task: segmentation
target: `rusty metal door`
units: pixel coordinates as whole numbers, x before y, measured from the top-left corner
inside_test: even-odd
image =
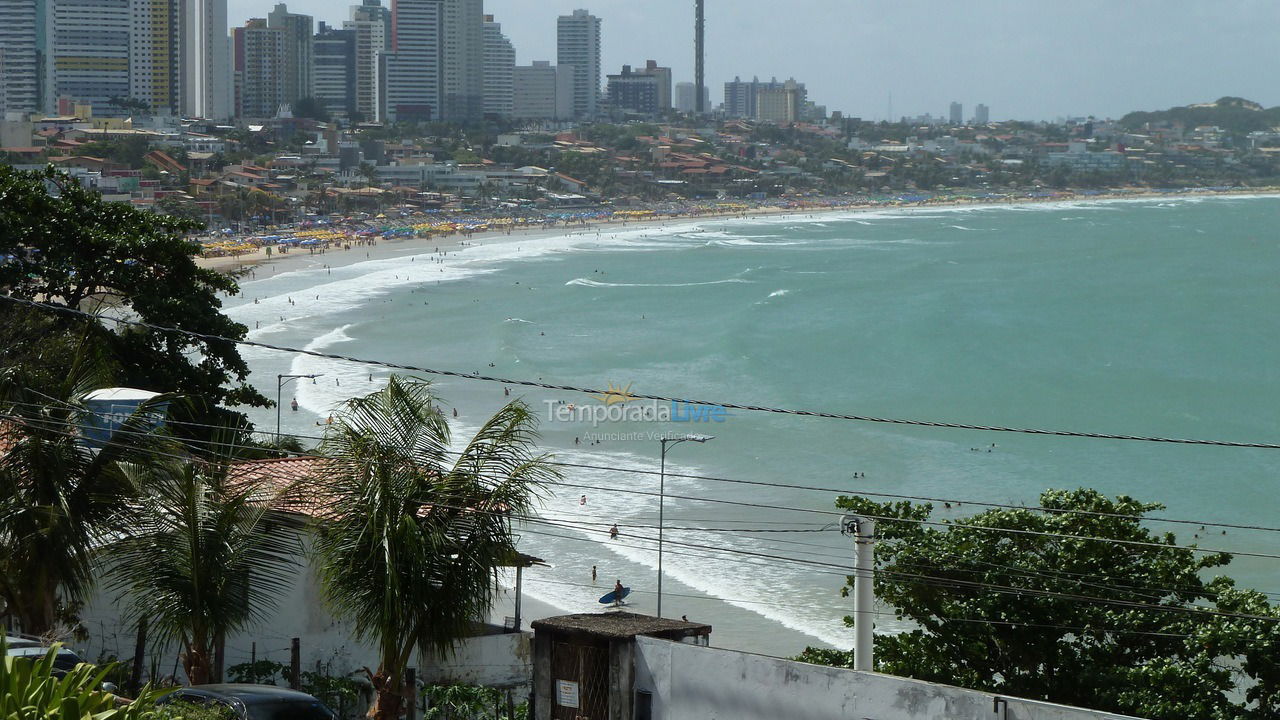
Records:
[[[609,701],[608,652],[606,648],[557,642],[552,644],[551,663],[553,686],[552,720],[609,720]],[[577,707],[572,706],[576,701]]]

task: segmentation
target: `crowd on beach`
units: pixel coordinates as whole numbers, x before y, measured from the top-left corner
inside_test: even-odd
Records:
[[[1007,193],[861,195],[789,197],[758,200],[735,199],[654,203],[643,206],[540,210],[526,208],[510,209],[423,210],[406,206],[371,214],[312,216],[302,222],[268,227],[261,232],[248,234],[225,230],[200,238],[203,258],[236,257],[263,250],[287,253],[291,248],[314,252],[333,247],[351,247],[376,243],[380,239],[464,236],[487,232],[510,234],[517,231],[588,225],[696,219],[706,217],[743,217],[762,214],[989,203],[1052,201],[1198,193],[1230,192],[1234,188],[1203,188],[1186,190],[1038,191]]]

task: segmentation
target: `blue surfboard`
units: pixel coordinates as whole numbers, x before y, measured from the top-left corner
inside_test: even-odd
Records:
[[[609,593],[603,596],[599,599],[599,603],[604,604],[610,604],[620,602],[630,594],[631,590],[629,587],[624,587],[622,590],[620,595],[615,591]]]

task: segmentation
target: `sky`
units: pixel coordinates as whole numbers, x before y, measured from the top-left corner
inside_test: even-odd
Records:
[[[737,76],[799,80],[807,85],[810,99],[853,117],[875,120],[927,114],[946,116],[951,101],[963,102],[966,119],[978,102],[989,106],[992,119],[1049,120],[1072,116],[1118,117],[1132,110],[1154,110],[1239,95],[1269,107],[1280,105],[1279,1],[1259,0],[815,0],[707,0],[707,80],[713,105],[723,100],[723,83]],[[623,63],[641,67],[648,58],[673,69],[675,81],[693,81],[693,0],[485,0],[485,12],[493,14],[516,48],[518,64],[555,59],[555,18],[581,6],[601,18],[604,73],[618,73]],[[288,8],[336,24],[348,17],[351,0],[291,0]],[[264,17],[274,3],[261,0],[228,0],[229,20],[235,26],[250,17]]]

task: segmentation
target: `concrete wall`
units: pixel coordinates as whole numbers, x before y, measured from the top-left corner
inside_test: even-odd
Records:
[[[446,661],[425,669],[418,675],[425,684],[454,684],[459,683],[501,688],[529,686],[532,680],[533,645],[531,632],[497,634],[474,637],[461,643],[453,656]]]
[[[300,638],[302,671],[319,671],[332,676],[352,675],[363,679],[362,668],[376,669],[378,662],[376,646],[356,640],[350,623],[333,617],[323,601],[319,579],[308,565],[297,566],[288,578],[288,586],[265,620],[226,640],[225,667],[249,662],[255,642],[257,660],[267,659],[289,665],[291,638]],[[529,634],[503,634],[472,638],[460,644],[456,655],[447,659],[419,658],[415,666],[419,678],[458,678],[462,682],[501,687],[529,684],[532,673],[532,654]],[[91,662],[112,657],[128,660],[133,657],[137,628],[121,621],[125,609],[117,597],[100,586],[80,615],[89,637],[85,643],[70,643]],[[176,644],[165,646],[152,641],[148,643],[144,674],[154,665],[160,677],[173,675],[185,682]]]
[[[864,718],[878,720],[1032,720],[1116,720],[1126,716],[1011,698],[997,702],[997,695],[880,674],[829,668],[767,657],[643,637],[637,637],[634,688],[653,692],[653,718],[663,720],[776,720],[824,720],[840,718]]]
[[[318,578],[306,564],[295,567],[288,579],[288,587],[281,595],[274,609],[263,621],[227,639],[225,663],[227,667],[249,661],[253,645],[256,641],[256,658],[289,664],[291,638],[300,638],[302,670],[315,671],[319,662],[327,674],[344,675],[366,667],[377,668],[377,654],[374,646],[356,641],[349,623],[335,619],[325,607]],[[133,656],[137,628],[121,623],[124,607],[115,595],[105,590],[100,582],[97,592],[80,614],[89,636],[88,642],[77,645],[91,662],[108,655],[126,659]],[[173,674],[178,652],[176,645],[165,647],[149,641],[147,669],[155,660],[162,676]],[[181,680],[185,679],[179,662],[176,676]]]

